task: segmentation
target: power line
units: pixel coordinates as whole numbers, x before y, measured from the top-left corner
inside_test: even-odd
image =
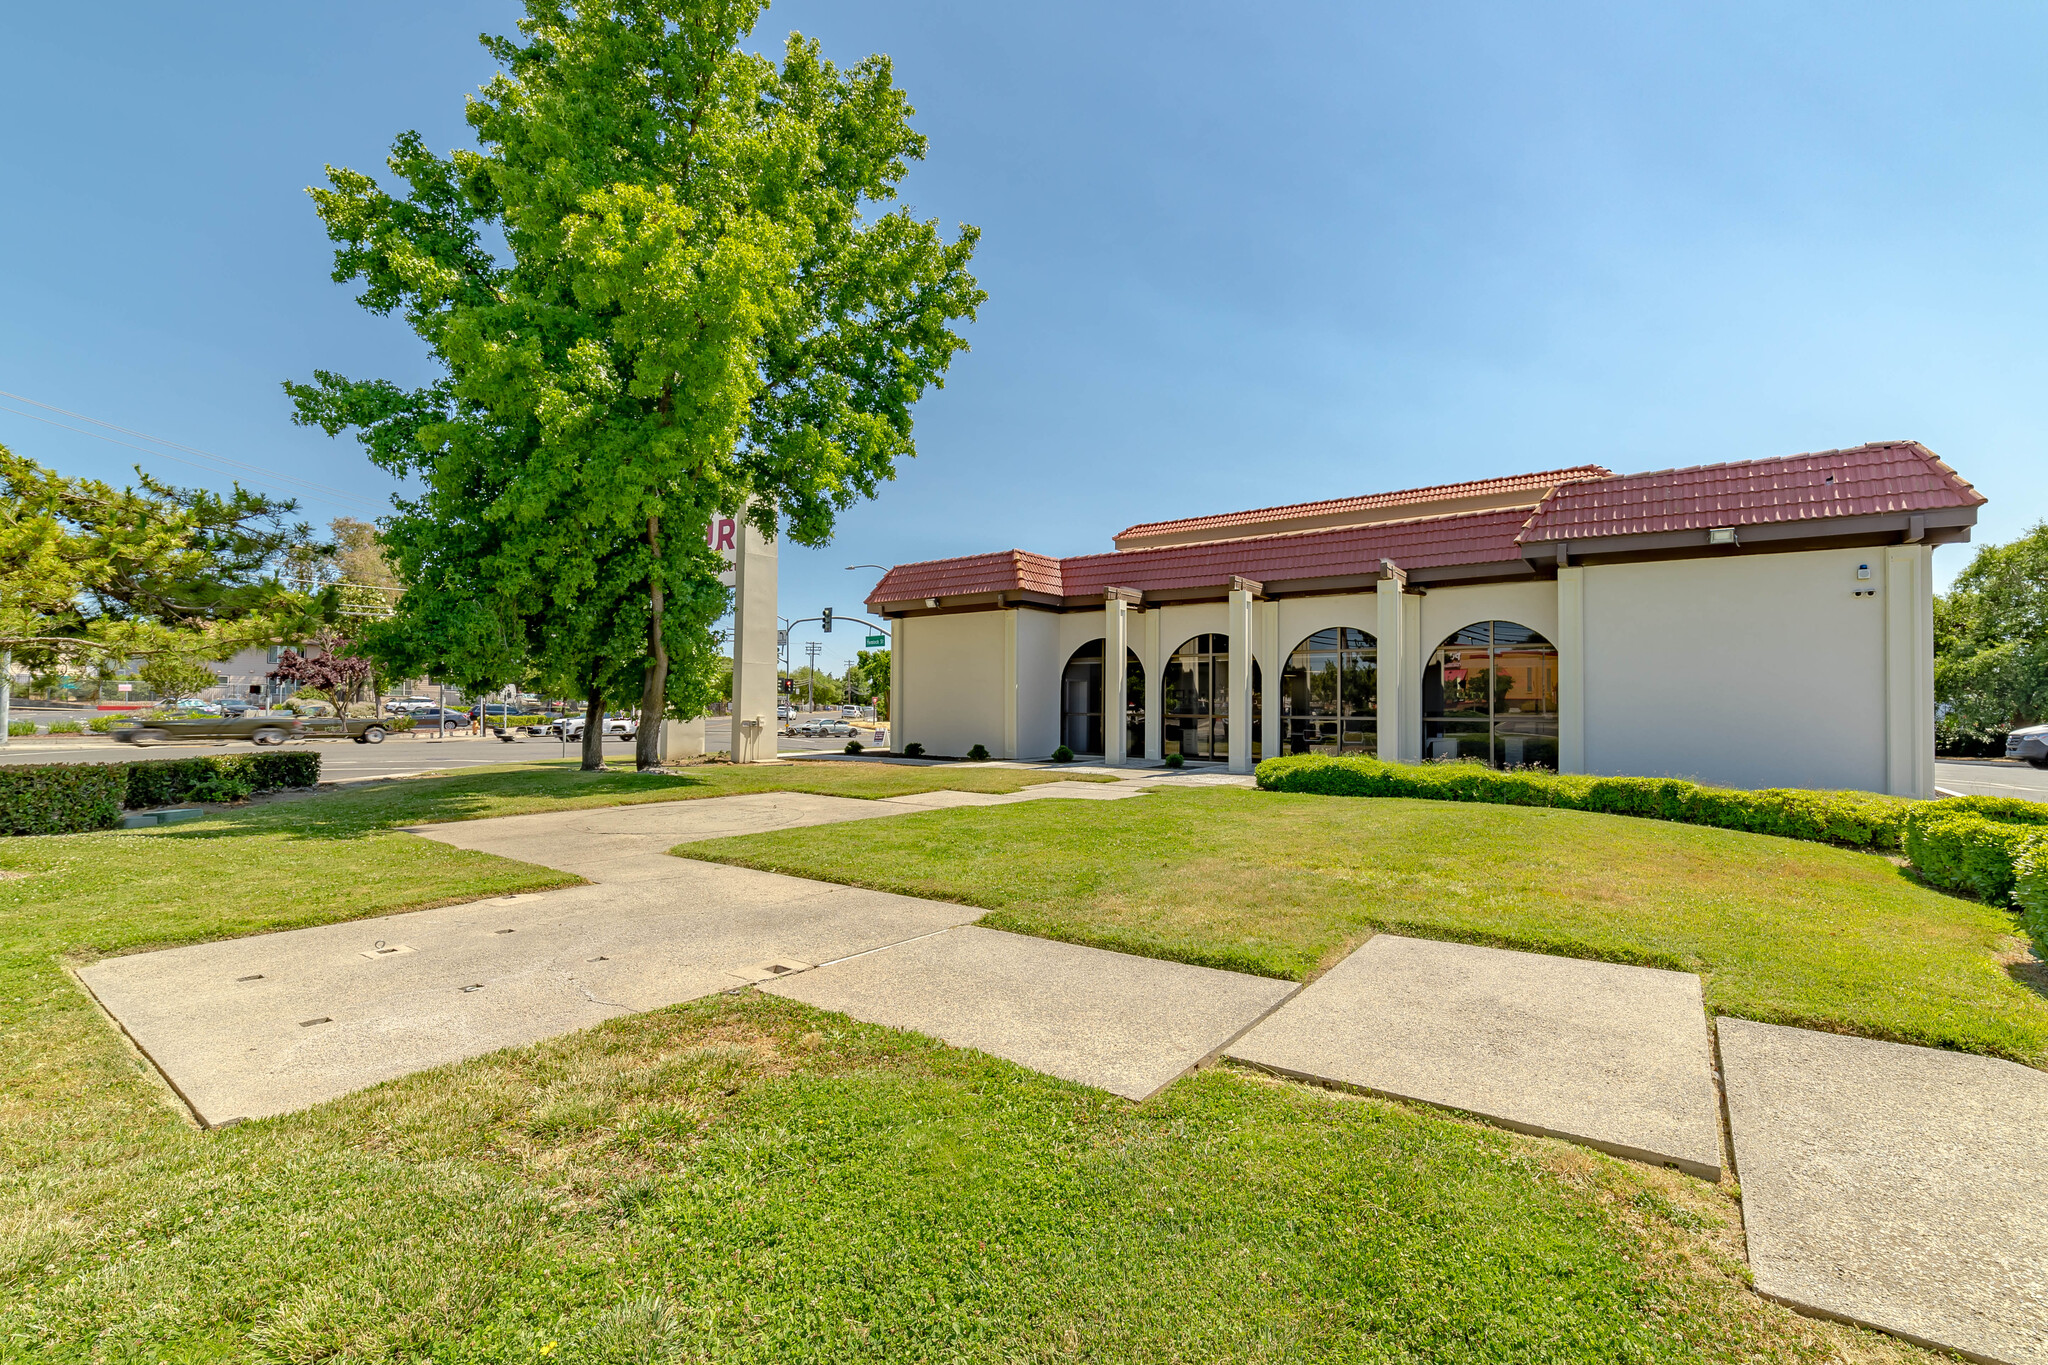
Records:
[[[0,389],[0,396],[56,412],[178,450],[182,450],[258,476],[252,482],[296,486],[278,488],[282,493],[302,492],[313,500],[376,514],[384,510],[372,502],[327,486],[228,459],[202,450],[159,438],[5,391]],[[215,474],[225,472],[193,460],[151,449],[0,403],[0,410],[137,451],[153,458],[169,460]]]

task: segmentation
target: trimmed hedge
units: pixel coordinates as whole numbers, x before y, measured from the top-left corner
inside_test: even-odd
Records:
[[[321,756],[313,751],[288,751],[141,761],[125,763],[0,766],[0,835],[61,834],[111,828],[119,823],[122,809],[144,809],[190,801],[219,802],[239,800],[258,792],[317,785]]]
[[[1966,796],[1919,804],[1909,817],[1905,839],[1906,854],[1929,883],[1997,904],[2012,904],[2017,887],[2019,860],[2038,847],[2048,844],[2048,804],[2008,798]]]
[[[1892,850],[1900,848],[1912,800],[1869,793],[1777,789],[1754,791],[1709,787],[1678,779],[1569,775],[1527,770],[1499,771],[1473,763],[1402,765],[1366,758],[1311,754],[1268,759],[1257,766],[1257,783],[1264,790],[1331,795],[1393,797],[1551,807],[1680,822],[1850,846]]]
[[[124,764],[68,764],[64,765],[29,765],[0,767],[0,835],[49,835],[111,828],[119,822],[128,782]]]
[[[2037,838],[2016,858],[2014,899],[2018,907],[2021,924],[2041,956],[2048,959],[2048,838]]]

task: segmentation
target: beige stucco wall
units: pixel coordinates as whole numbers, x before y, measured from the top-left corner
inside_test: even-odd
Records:
[[[1432,589],[1398,599],[1406,641],[1380,640],[1383,757],[1420,757],[1418,691],[1428,656],[1445,637],[1474,622],[1496,619],[1519,622],[1559,645],[1563,767],[1597,773],[1681,776],[1736,786],[1831,787],[1932,794],[1931,562],[1924,546],[1647,562],[1569,570],[1559,580]],[[964,754],[974,743],[1024,759],[1047,757],[1059,741],[1060,673],[1076,648],[1103,635],[1102,612],[1013,610],[908,618],[898,623],[904,708],[896,740],[921,742],[934,754]],[[1381,637],[1382,601],[1376,593],[1360,593],[1256,604],[1255,648],[1262,670],[1277,670],[1300,641],[1317,630],[1347,625]],[[1219,602],[1150,608],[1130,614],[1129,641],[1148,673],[1148,748],[1157,755],[1159,677],[1167,656],[1192,635],[1227,631],[1227,606]],[[1397,672],[1410,713],[1396,717],[1391,690]],[[1856,579],[1857,565],[1870,564],[1871,578]]]
[[[1884,550],[1866,548],[1588,567],[1583,571],[1585,768],[1592,773],[1676,776],[1741,787],[1787,786],[1884,790],[1886,785],[1885,615],[1882,596],[1855,597],[1855,588],[1883,588]],[[1873,566],[1869,581],[1855,578],[1859,563]]]
[[[987,611],[953,615],[905,617],[897,623],[906,658],[901,722],[891,743],[919,742],[932,754],[963,755],[977,742],[998,754],[1004,742],[1004,673],[1009,612]]]

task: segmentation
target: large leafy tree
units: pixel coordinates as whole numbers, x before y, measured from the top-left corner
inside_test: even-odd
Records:
[[[281,582],[277,570],[294,547],[305,544],[311,528],[286,521],[296,505],[237,488],[228,494],[177,488],[138,472],[139,486],[118,488],[97,480],[62,476],[0,446],[0,656],[12,655],[37,671],[113,666],[132,659],[221,659],[247,645],[282,642],[312,628],[331,600],[294,591]]]
[[[1943,725],[1969,739],[1983,740],[2017,727],[2048,721],[2048,523],[2042,523],[2009,544],[1983,547],[1936,605],[1936,697],[1949,708]]]
[[[387,164],[407,188],[394,194],[359,172],[333,169],[314,199],[337,247],[335,278],[362,281],[364,306],[402,313],[442,367],[440,380],[419,390],[317,372],[311,385],[289,385],[300,419],[335,432],[354,426],[377,462],[424,485],[383,528],[406,588],[395,623],[443,673],[469,648],[503,646],[553,676],[639,691],[641,766],[653,765],[663,714],[696,715],[717,689],[715,621],[728,604],[702,530],[713,513],[741,508],[762,532],[816,545],[829,540],[837,513],[875,490],[913,450],[911,407],[966,345],[954,330],[984,299],[968,269],[976,230],[944,240],[936,224],[887,206],[925,144],[882,56],[841,69],[793,34],[779,63],[743,50],[762,0],[619,0],[577,6],[528,0],[518,37],[484,40],[504,69],[467,108],[479,149],[437,157],[411,132],[398,139]],[[621,658],[617,620],[638,628],[633,650]]]

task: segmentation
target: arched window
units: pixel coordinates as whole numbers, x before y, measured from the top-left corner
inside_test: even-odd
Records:
[[[1349,627],[1321,630],[1301,642],[1291,653],[1282,676],[1281,699],[1285,753],[1299,754],[1312,752],[1376,754],[1377,670],[1375,636]]]
[[[1425,759],[1474,758],[1496,767],[1557,767],[1557,650],[1544,637],[1524,626],[1506,621],[1487,621],[1468,626],[1448,638],[1430,657],[1423,676],[1423,748]]]
[[[1064,669],[1061,686],[1061,743],[1078,754],[1105,754],[1105,718],[1103,676],[1104,640],[1096,639],[1077,648]],[[1142,757],[1144,740],[1144,682],[1142,666],[1135,652],[1127,650],[1123,725],[1126,757]]]
[[[1229,675],[1229,636],[1219,633],[1193,636],[1174,651],[1163,672],[1163,754],[1179,753],[1190,759],[1221,761],[1228,759]],[[1255,660],[1252,669],[1252,704],[1251,733],[1254,759],[1259,755],[1261,738],[1260,671]]]

